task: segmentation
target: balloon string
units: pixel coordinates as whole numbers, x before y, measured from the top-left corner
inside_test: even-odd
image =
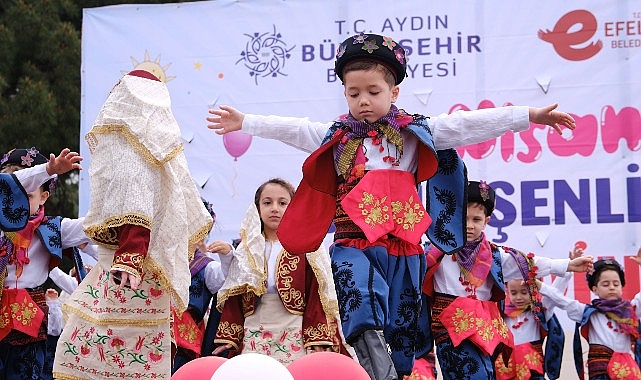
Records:
[[[235,157],[232,165],[234,174],[231,182],[232,188],[232,197],[233,199],[236,195],[236,189],[235,182],[238,176],[237,173],[237,167],[236,169],[237,164],[237,160]]]

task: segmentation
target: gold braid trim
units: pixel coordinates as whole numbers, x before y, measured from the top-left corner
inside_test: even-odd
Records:
[[[97,243],[110,249],[114,250],[118,250],[118,233],[117,228],[127,224],[132,225],[136,225],[151,230],[152,224],[152,218],[146,215],[134,213],[128,213],[114,216],[107,218],[101,223],[90,226],[85,229],[85,234]]]
[[[170,161],[180,153],[183,149],[182,143],[179,145],[161,160],[156,159],[152,153],[147,149],[131,131],[127,125],[107,124],[109,125],[94,125],[86,138],[87,141],[91,140],[97,142],[96,134],[102,134],[117,133],[122,135],[131,145],[134,149],[138,151],[143,158],[151,165],[159,167]]]
[[[213,221],[209,221],[206,225],[202,227],[193,234],[189,239],[188,253],[189,263],[193,260],[196,247],[196,244],[208,236],[213,226]]]
[[[141,320],[139,319],[134,322],[128,319],[106,318],[94,318],[83,312],[71,306],[67,303],[62,305],[62,309],[67,312],[75,314],[79,316],[83,319],[88,321],[96,325],[107,325],[128,326],[132,325],[141,326],[156,326],[160,325],[164,323],[168,323],[168,318],[159,319]]]
[[[296,271],[297,268],[300,263],[300,257],[291,254],[283,249],[278,255],[276,267],[276,286],[284,307],[291,313],[295,315],[303,315],[303,311],[305,308],[305,302],[302,291],[291,286],[293,279],[291,274]]]
[[[2,297],[4,285],[4,281],[8,273],[6,268],[4,268],[0,274],[0,300],[2,300]]]
[[[316,257],[325,253],[317,250],[317,251],[309,253],[307,255],[308,262],[313,271],[319,285],[319,294],[320,300],[328,322],[329,323],[336,321],[339,314],[339,309],[337,300],[330,299],[327,294],[323,289],[329,289],[329,286],[334,286],[329,284],[327,278],[317,262]]]
[[[400,155],[404,154],[403,153],[403,140],[401,134],[397,131],[387,124],[376,124],[380,130],[385,136],[387,140],[395,145]]]
[[[353,166],[353,162],[358,146],[361,145],[364,139],[362,138],[352,138],[347,141],[344,145],[344,147],[337,164],[339,173],[346,178],[349,176],[349,169]]]
[[[58,372],[53,372],[53,376],[55,379],[66,380],[86,380],[86,377],[79,377]]]

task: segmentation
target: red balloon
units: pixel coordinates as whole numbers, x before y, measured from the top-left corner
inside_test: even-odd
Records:
[[[333,352],[316,352],[301,357],[293,361],[287,368],[296,380],[371,380],[366,371],[353,359],[345,355]]]
[[[204,356],[190,361],[182,366],[172,375],[171,380],[210,380],[215,371],[224,363],[225,363],[227,359],[219,356]]]

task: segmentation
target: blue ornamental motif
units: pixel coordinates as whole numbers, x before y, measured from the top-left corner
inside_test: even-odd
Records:
[[[294,49],[295,45],[291,47],[287,46],[286,42],[281,39],[281,34],[277,32],[275,25],[273,32],[262,33],[256,32],[252,35],[248,34],[249,40],[246,44],[245,49],[240,53],[241,57],[236,63],[243,62],[244,66],[249,70],[249,75],[253,77],[256,85],[258,84],[258,77],[276,77],[279,75],[287,76],[282,70],[284,67],[287,59],[291,57],[290,51]]]

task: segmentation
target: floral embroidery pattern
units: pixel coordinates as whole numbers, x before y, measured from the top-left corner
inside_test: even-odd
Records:
[[[296,358],[304,354],[301,332],[294,328],[285,329],[279,336],[274,336],[272,332],[266,329],[262,325],[257,329],[245,329],[244,351],[255,351],[275,358],[285,365],[289,364]]]
[[[39,309],[34,303],[29,301],[25,298],[24,298],[21,303],[17,302],[10,304],[11,313],[11,317],[16,321],[24,326],[31,325],[33,320],[37,313]]]
[[[389,37],[383,36],[383,41],[382,45],[388,47],[391,51],[396,45],[396,44],[393,40],[393,39]]]
[[[386,203],[388,197],[384,197],[380,199],[375,198],[372,194],[363,191],[362,203],[359,204],[359,208],[362,209],[362,215],[365,216],[365,222],[373,228],[376,224],[382,224],[389,220],[389,207]]]
[[[135,344],[128,345],[133,341],[117,334],[113,329],[109,328],[102,332],[92,325],[84,324],[75,328],[69,340],[63,343],[65,348],[62,352],[65,357],[71,356],[71,360],[67,359],[61,363],[64,367],[87,374],[100,375],[105,377],[124,378],[168,378],[161,372],[152,372],[152,368],[157,368],[156,364],[162,361],[170,352],[169,338],[162,331],[158,332],[149,331],[143,335],[138,335],[135,339]],[[83,365],[77,365],[81,357],[95,356],[96,352],[101,365],[105,369],[88,368]],[[141,372],[134,375],[127,374],[118,370],[132,366],[139,366]]]
[[[114,315],[114,322],[108,325],[95,323],[88,321],[77,322],[72,326],[71,335],[64,335],[66,340],[61,340],[56,359],[61,367],[89,378],[100,376],[105,378],[144,379],[170,379],[167,369],[171,354],[172,333],[169,329],[170,307],[167,293],[161,286],[159,276],[151,271],[142,278],[143,286],[136,290],[128,288],[119,289],[114,283],[109,272],[101,268],[94,268],[93,271],[101,271],[94,277],[88,277],[86,282],[80,285],[84,296],[74,300],[72,307],[88,315]],[[121,323],[119,317],[126,316]],[[189,337],[189,331],[183,332]]]
[[[503,338],[507,338],[509,330],[507,326],[503,320],[498,318],[493,318],[490,322],[482,318],[473,317],[474,312],[465,313],[463,309],[457,308],[453,316],[451,317],[456,333],[463,334],[471,330],[476,330],[476,334],[484,341],[490,341],[494,339],[494,335],[497,334]]]
[[[376,41],[365,41],[363,44],[362,50],[364,50],[371,54],[371,53],[380,48],[376,45]]]
[[[419,203],[414,201],[413,196],[410,196],[409,200],[403,204],[401,201],[395,201],[391,202],[393,216],[396,221],[396,224],[401,226],[405,230],[414,230],[414,226],[422,220],[425,214],[425,212]]]

